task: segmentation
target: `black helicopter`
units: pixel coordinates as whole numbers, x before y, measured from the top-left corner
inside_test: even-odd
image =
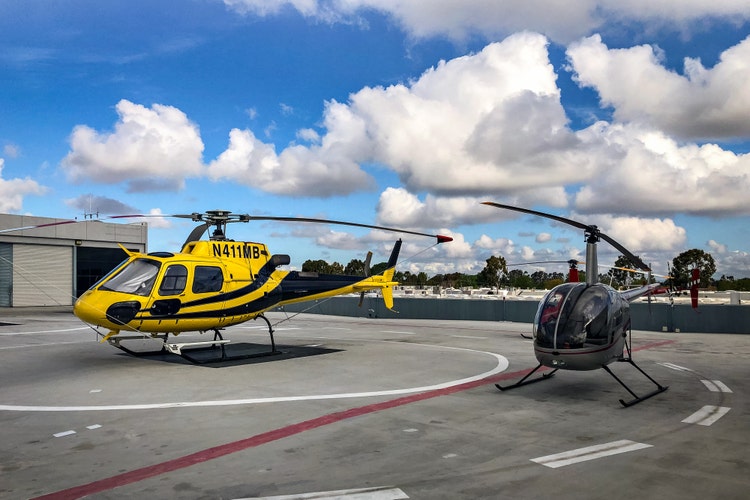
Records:
[[[484,201],[484,205],[548,218],[584,230],[586,245],[586,282],[565,282],[550,290],[540,302],[533,324],[533,338],[534,352],[539,364],[518,382],[508,386],[495,385],[503,391],[550,378],[558,369],[583,371],[587,370],[604,369],[634,397],[631,401],[619,400],[623,406],[628,407],[665,391],[669,388],[658,383],[632,360],[632,341],[629,303],[637,298],[653,294],[659,285],[650,283],[638,288],[620,292],[598,281],[597,242],[604,240],[621,252],[638,269],[650,274],[650,268],[639,258],[613,239],[600,231],[597,226],[584,224],[567,218],[523,208]],[[608,365],[615,361],[627,362],[634,367],[657,387],[652,392],[639,396],[611,371]],[[554,369],[540,377],[529,379],[533,374],[543,366]]]

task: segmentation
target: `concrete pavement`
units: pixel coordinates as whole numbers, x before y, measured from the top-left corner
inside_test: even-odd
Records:
[[[744,335],[634,332],[635,360],[669,391],[625,410],[617,401],[629,395],[605,371],[580,372],[560,371],[548,381],[501,393],[492,384],[513,382],[536,365],[531,343],[519,335],[531,331],[528,323],[350,318],[301,314],[289,320],[281,313],[269,314],[282,355],[230,363],[194,366],[172,355],[136,358],[96,340],[94,332],[66,311],[45,312],[6,310],[0,318],[0,494],[4,498],[225,498],[451,498],[661,498],[745,498],[749,487],[750,406],[748,402],[750,343]],[[232,327],[223,333],[235,344],[266,344],[266,325],[260,321]],[[625,363],[611,366],[636,392],[650,390],[649,382]]]

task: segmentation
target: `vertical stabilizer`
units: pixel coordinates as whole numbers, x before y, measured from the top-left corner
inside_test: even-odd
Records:
[[[397,283],[393,282],[393,278],[395,271],[395,267],[391,267],[382,273],[385,281],[386,281],[385,286],[381,290],[382,295],[385,305],[389,310],[393,310],[394,303],[393,294],[393,290],[392,286]]]
[[[387,265],[387,269],[394,269],[396,265],[400,251],[402,243],[401,239],[396,241],[393,249],[388,261]]]

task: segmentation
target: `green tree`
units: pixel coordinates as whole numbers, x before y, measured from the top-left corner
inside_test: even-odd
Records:
[[[338,262],[335,262],[329,266],[329,274],[343,275],[345,272],[344,266]]]
[[[616,268],[610,268],[607,273],[612,279],[612,286],[615,287],[623,286],[627,284],[633,276],[631,271],[627,271],[626,269],[632,269],[632,265],[630,261],[627,257],[620,255],[615,261],[614,265]],[[615,269],[617,268],[621,268],[623,269]]]
[[[472,286],[476,281],[476,276],[468,276],[459,272],[451,273],[444,276],[444,286],[449,287],[460,288],[468,286]]]
[[[433,276],[426,280],[426,285],[431,286],[438,286],[443,285],[444,281],[444,275],[440,274],[437,274]]]
[[[320,274],[344,274],[344,267],[340,263],[336,262],[332,264],[327,263],[325,260],[320,259],[316,260],[308,260],[303,263],[302,268],[302,272],[316,272]]]
[[[362,276],[366,274],[365,269],[365,264],[363,260],[357,259],[352,259],[346,266],[343,273],[347,275]]]
[[[675,285],[679,288],[687,288],[690,282],[692,269],[698,268],[700,272],[700,279],[699,288],[706,288],[710,285],[712,277],[716,272],[716,264],[711,254],[699,249],[692,249],[683,252],[673,259],[671,273]]]
[[[535,288],[544,288],[544,284],[548,279],[549,275],[545,271],[537,270],[530,275],[530,277],[533,282]]]
[[[371,266],[371,274],[374,275],[380,274],[386,270],[388,266],[388,262],[382,262]]]
[[[529,276],[527,272],[517,269],[513,269],[508,272],[508,278],[510,286],[516,288],[529,289],[534,288],[534,283],[530,276]]]
[[[323,274],[327,273],[329,269],[329,264],[325,261],[321,259],[316,260],[307,260],[303,263],[302,268],[302,272],[315,272]]]
[[[729,290],[740,291],[750,291],[750,278],[745,278],[735,279],[734,276],[726,276],[722,275],[720,279],[716,283],[716,287],[718,291],[725,291]]]
[[[567,275],[559,272],[552,273],[546,274],[546,278],[542,285],[542,288],[549,290],[560,284],[564,283],[567,279]]]
[[[479,286],[486,286],[494,288],[499,288],[501,276],[507,272],[507,267],[505,257],[490,256],[486,261],[486,265],[480,273],[476,277],[476,281]]]

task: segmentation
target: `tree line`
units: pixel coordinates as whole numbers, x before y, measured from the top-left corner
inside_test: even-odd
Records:
[[[486,266],[476,275],[460,273],[439,274],[429,277],[423,272],[395,271],[394,280],[404,285],[420,287],[439,286],[445,288],[499,288],[510,287],[524,289],[549,289],[567,280],[567,273],[559,272],[547,272],[539,270],[531,272],[516,268],[509,269],[503,256],[492,256],[486,260]],[[655,281],[664,283],[679,289],[686,289],[690,287],[692,269],[698,268],[700,272],[699,288],[721,290],[750,291],[750,278],[739,278],[723,275],[717,280],[712,278],[716,271],[716,264],[711,254],[699,249],[692,249],[681,253],[673,259],[669,268],[669,276],[654,276]],[[620,256],[615,262],[615,267],[598,275],[599,280],[616,288],[628,286],[645,284],[647,278],[645,274],[632,272],[628,270],[632,265],[625,256]],[[302,266],[302,272],[317,272],[323,274],[366,275],[365,262],[359,259],[353,259],[345,266],[337,262],[330,264],[324,260],[306,260]],[[387,268],[386,261],[371,266],[370,275],[379,274]],[[579,281],[586,281],[585,271],[579,269]]]

